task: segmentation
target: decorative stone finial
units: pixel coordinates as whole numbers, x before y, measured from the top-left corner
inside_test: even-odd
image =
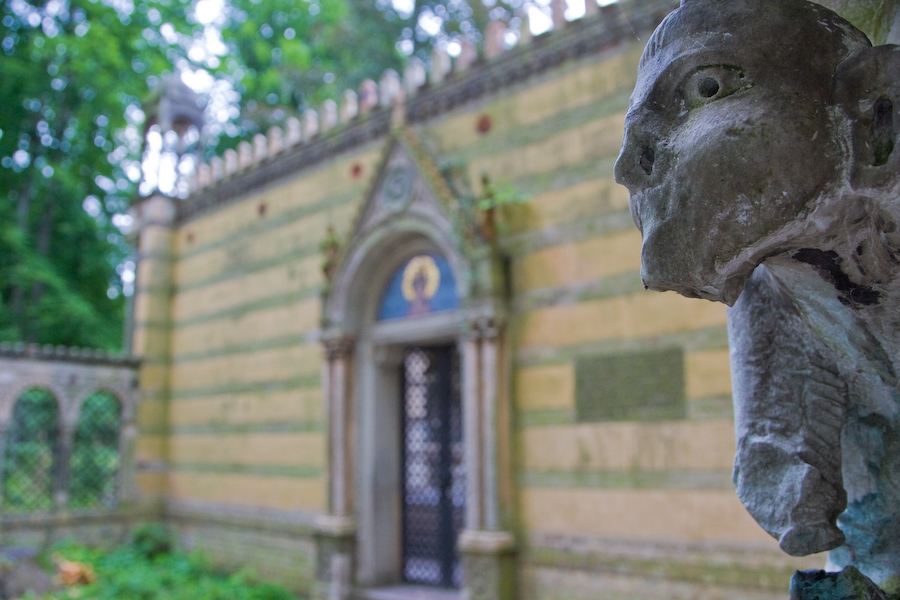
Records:
[[[461,46],[461,50],[455,61],[455,70],[459,72],[466,72],[470,67],[478,59],[476,46],[468,36],[463,36],[460,42]]]
[[[303,141],[308,143],[319,131],[319,124],[318,115],[316,111],[312,109],[306,109],[302,116],[302,137]]]
[[[424,62],[415,56],[410,59],[408,64],[404,71],[403,82],[403,88],[409,98],[417,93],[418,89],[426,83],[427,74]]]
[[[400,78],[397,72],[392,69],[386,69],[383,73],[379,83],[379,102],[380,106],[385,107],[391,106],[394,99],[400,92],[401,88]]]
[[[566,26],[566,22],[565,13],[567,9],[567,5],[566,0],[551,0],[550,4],[553,26],[554,29],[560,29]]]
[[[255,134],[252,139],[253,141],[253,162],[256,163],[260,162],[267,157],[267,140],[265,135],[261,134]]]
[[[228,149],[223,153],[224,161],[224,175],[227,176],[234,174],[238,169],[238,157],[237,152],[233,149]]]
[[[360,114],[365,115],[369,114],[378,104],[379,100],[378,95],[378,86],[372,79],[367,79],[360,83],[359,89],[358,106]]]
[[[286,122],[286,133],[285,146],[290,147],[300,143],[302,137],[301,124],[298,118],[290,117]]]
[[[334,100],[328,99],[323,102],[321,109],[320,117],[321,131],[324,132],[330,130],[338,124],[338,109],[337,104]]]
[[[238,159],[238,170],[243,170],[249,167],[253,161],[253,149],[249,142],[244,141],[239,143],[237,147]]]
[[[341,103],[339,109],[339,114],[340,122],[347,123],[357,116],[359,111],[358,98],[357,94],[352,90],[348,89],[343,92],[341,99]]]
[[[268,156],[274,156],[283,150],[283,137],[281,128],[276,126],[271,126],[267,133],[267,139],[268,143],[267,152]]]
[[[435,48],[432,53],[431,57],[432,65],[430,75],[430,80],[433,85],[440,84],[451,70],[452,65],[450,56],[445,49],[441,49]]]
[[[645,48],[625,124],[624,142],[615,169],[616,180],[630,190],[632,215],[643,236],[641,276],[646,287],[728,304],[737,453],[733,475],[738,495],[752,516],[792,556],[828,551],[833,567],[855,567],[893,597],[900,592],[900,326],[894,316],[900,313],[900,179],[896,107],[900,107],[900,52],[896,46],[873,47],[863,34],[832,11],[803,0],[689,1],[664,20]],[[798,580],[796,600],[844,598],[812,591],[816,580]],[[861,599],[879,597],[859,591]]]
[[[486,25],[484,40],[484,52],[487,59],[494,58],[503,52],[504,48],[504,38],[507,28],[504,22],[497,20],[492,20]]]
[[[215,155],[210,161],[211,177],[211,181],[214,182],[218,181],[223,178],[224,172],[223,163],[223,159]]]
[[[530,19],[528,9],[523,6],[520,10],[519,16],[521,23],[520,22],[518,45],[529,44],[533,37],[530,30]]]
[[[211,183],[211,172],[209,164],[200,164],[197,170],[198,180],[198,188],[201,189],[207,186]]]

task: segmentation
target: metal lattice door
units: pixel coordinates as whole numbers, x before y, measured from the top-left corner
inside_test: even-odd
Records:
[[[464,524],[465,486],[459,382],[458,355],[454,346],[411,348],[406,351],[403,366],[403,421],[404,443],[403,468],[404,501],[403,522],[403,577],[406,582],[449,587],[460,587],[461,573],[456,545],[457,537]]]

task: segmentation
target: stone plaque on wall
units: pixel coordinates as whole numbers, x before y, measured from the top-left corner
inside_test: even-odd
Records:
[[[579,422],[682,419],[686,416],[684,361],[683,349],[669,348],[610,355],[581,357],[575,360],[576,386],[576,415]]]

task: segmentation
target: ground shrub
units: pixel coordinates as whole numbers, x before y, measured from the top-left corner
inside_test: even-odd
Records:
[[[66,587],[44,596],[25,595],[24,600],[300,600],[280,585],[258,583],[245,571],[228,574],[214,569],[202,554],[196,553],[190,555],[172,550],[171,541],[164,528],[149,526],[135,530],[130,544],[110,550],[96,549],[70,543],[59,544],[50,551],[51,560],[74,561],[90,565],[97,576],[93,584]]]

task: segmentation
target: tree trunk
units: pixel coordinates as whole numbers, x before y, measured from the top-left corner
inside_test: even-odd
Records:
[[[46,258],[49,253],[52,238],[53,228],[53,213],[54,203],[51,195],[48,195],[43,208],[36,241],[36,251],[39,256]],[[39,302],[44,292],[44,284],[39,281],[33,284],[31,292],[31,298],[32,306],[36,306]],[[36,322],[29,321],[26,336],[28,343],[36,341],[38,327]]]

